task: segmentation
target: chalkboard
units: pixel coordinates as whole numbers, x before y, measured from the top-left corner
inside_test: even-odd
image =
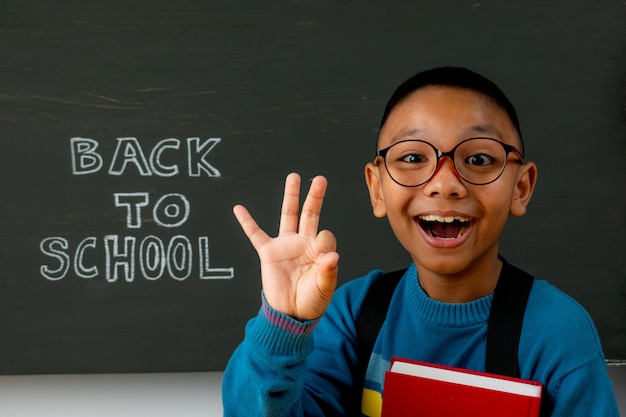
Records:
[[[495,1],[371,1],[135,0],[91,1],[3,0],[0,25],[0,374],[196,371],[221,370],[243,335],[245,322],[256,314],[261,301],[258,258],[230,212],[236,202],[246,205],[267,231],[276,231],[284,177],[295,170],[306,179],[323,173],[330,183],[321,225],[337,234],[341,259],[341,283],[377,269],[405,267],[409,261],[384,221],[373,217],[363,178],[363,165],[372,159],[378,124],[385,102],[397,84],[419,70],[441,65],[464,65],[495,79],[518,107],[529,158],[539,164],[539,184],[527,217],[512,219],[502,241],[502,253],[514,263],[574,296],[594,316],[608,359],[626,360],[626,265],[623,238],[626,233],[626,105],[624,1],[541,2]]]

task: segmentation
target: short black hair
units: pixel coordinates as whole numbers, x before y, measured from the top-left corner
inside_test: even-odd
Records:
[[[495,83],[483,76],[466,68],[448,66],[435,68],[420,72],[405,81],[396,89],[387,103],[380,125],[381,130],[392,110],[413,92],[422,88],[429,86],[445,86],[462,88],[472,90],[479,93],[490,99],[497,105],[505,111],[518,133],[520,140],[522,149],[519,150],[524,154],[524,147],[520,125],[516,110],[511,102],[499,87]]]

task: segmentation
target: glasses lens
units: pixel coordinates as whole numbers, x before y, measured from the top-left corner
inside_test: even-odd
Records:
[[[435,149],[427,143],[422,141],[412,140],[398,143],[390,147],[385,158],[385,163],[390,176],[393,180],[402,185],[407,186],[416,186],[428,181],[435,171],[437,164],[437,155]]]
[[[469,182],[475,184],[486,184],[494,181],[500,176],[504,169],[507,156],[505,149],[500,142],[490,139],[471,139],[459,144],[454,155],[454,162],[459,175]]]

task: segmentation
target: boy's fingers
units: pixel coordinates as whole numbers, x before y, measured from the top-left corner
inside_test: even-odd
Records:
[[[296,233],[298,230],[299,204],[300,188],[300,177],[298,174],[292,173],[286,177],[283,200],[282,204],[279,231],[279,235],[283,233]]]
[[[315,242],[315,249],[318,257],[316,261],[320,269],[320,274],[316,284],[321,295],[328,298],[327,301],[329,301],[336,287],[336,283],[338,267],[339,256],[336,250],[336,238],[330,231],[324,230],[317,235]]]
[[[233,212],[241,227],[255,249],[258,251],[270,238],[258,225],[246,208],[240,205],[236,205],[233,209]]]
[[[327,188],[327,180],[322,176],[316,176],[313,180],[303,206],[299,226],[299,232],[307,236],[316,236],[319,225],[319,221],[325,193]]]
[[[327,230],[322,230],[317,236],[315,240],[315,249],[317,254],[323,254],[328,253],[335,252],[337,247],[336,239],[333,233]]]
[[[335,252],[327,253],[321,256],[318,262],[322,263],[319,275],[316,284],[320,294],[324,297],[325,301],[330,302],[330,299],[336,288],[337,283],[338,265],[339,255]]]

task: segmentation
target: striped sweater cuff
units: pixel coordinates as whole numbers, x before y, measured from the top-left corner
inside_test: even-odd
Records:
[[[297,355],[310,353],[313,347],[313,337],[312,333],[320,319],[304,321],[299,321],[277,311],[270,306],[263,295],[263,303],[256,320],[255,319],[248,329],[249,335],[253,337],[258,343],[275,354],[286,355]]]

